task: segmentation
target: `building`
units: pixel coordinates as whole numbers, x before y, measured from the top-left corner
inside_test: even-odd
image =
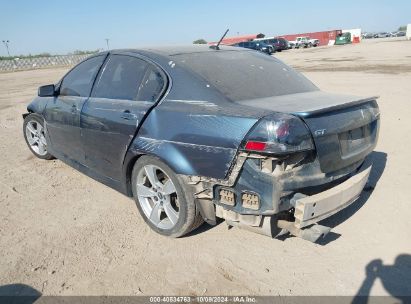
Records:
[[[320,41],[319,46],[329,45],[333,45],[337,36],[338,35],[342,33],[342,31],[340,30],[331,30],[329,31],[315,32],[311,32],[296,34],[290,34],[278,36],[279,37],[284,38],[289,41],[295,41],[297,37],[308,37],[311,39],[317,39]]]

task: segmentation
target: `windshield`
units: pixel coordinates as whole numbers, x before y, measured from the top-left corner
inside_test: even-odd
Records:
[[[222,51],[212,52],[190,53],[174,55],[175,62],[180,64],[196,73],[226,96],[233,101],[237,101],[306,92],[318,90],[316,86],[301,74],[274,57],[259,52],[249,51]]]

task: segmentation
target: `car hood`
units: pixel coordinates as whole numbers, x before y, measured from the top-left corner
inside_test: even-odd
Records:
[[[303,117],[307,117],[312,115],[340,109],[367,102],[373,100],[375,100],[379,97],[372,97],[366,98],[350,95],[337,94],[320,91],[313,91],[311,92],[301,93],[278,96],[250,100],[236,101],[237,104],[278,112],[289,113]]]

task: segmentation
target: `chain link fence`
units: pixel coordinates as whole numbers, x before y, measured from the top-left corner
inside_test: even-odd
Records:
[[[31,58],[25,58],[23,59],[15,58],[12,60],[0,60],[0,72],[13,71],[23,70],[44,68],[56,66],[71,66],[76,64],[90,56],[90,53],[85,55],[66,55],[45,57]]]

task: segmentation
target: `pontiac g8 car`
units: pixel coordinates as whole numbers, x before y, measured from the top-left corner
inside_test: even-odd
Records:
[[[173,237],[185,235],[203,223],[216,224],[216,217],[225,219],[228,225],[248,229],[274,237],[285,232],[313,241],[326,234],[330,229],[317,223],[349,205],[359,197],[370,173],[369,155],[376,145],[379,127],[379,111],[375,97],[363,98],[322,92],[310,81],[276,58],[248,49],[225,46],[218,50],[202,46],[182,47],[102,52],[88,58],[69,71],[57,84],[39,87],[38,96],[27,107],[28,113],[24,114],[24,136],[29,147],[36,156],[43,159],[58,158],[80,171],[134,199],[141,215],[149,226],[158,233]]]

